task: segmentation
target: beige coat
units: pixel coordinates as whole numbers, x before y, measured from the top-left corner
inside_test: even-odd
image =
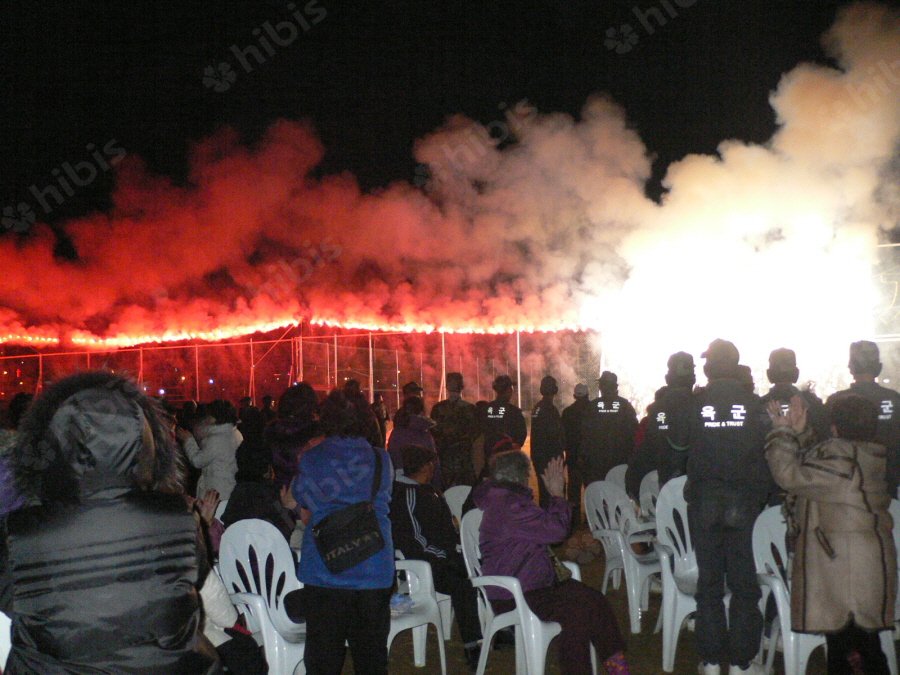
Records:
[[[803,451],[797,437],[791,430],[775,429],[767,437],[766,455],[774,480],[791,495],[797,496],[790,514],[799,531],[792,567],[792,628],[805,632],[832,632],[843,628],[852,618],[861,628],[876,629],[892,627],[897,583],[897,565],[885,478],[886,454],[882,445],[832,438]]]

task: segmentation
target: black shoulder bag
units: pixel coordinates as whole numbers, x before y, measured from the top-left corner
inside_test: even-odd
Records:
[[[375,456],[375,472],[369,501],[358,502],[333,513],[324,518],[311,529],[318,550],[326,567],[331,573],[338,574],[362,562],[384,548],[385,544],[374,508],[374,501],[381,483],[382,461],[378,450],[373,448]]]

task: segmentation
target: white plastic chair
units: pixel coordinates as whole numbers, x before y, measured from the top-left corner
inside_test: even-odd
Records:
[[[685,620],[696,611],[696,595],[698,572],[696,556],[688,527],[687,505],[682,493],[687,477],[683,476],[668,481],[661,489],[656,506],[656,521],[658,548],[661,565],[662,587],[662,621],[663,643],[662,666],[664,672],[673,672],[678,638]]]
[[[226,509],[228,502],[227,498],[226,500],[220,500],[218,504],[214,513],[214,518],[222,523],[222,516]]]
[[[461,522],[462,516],[462,508],[464,503],[473,488],[467,485],[455,485],[444,491],[443,496],[450,509],[452,516],[456,518],[457,522]]]
[[[766,509],[757,517],[753,531],[753,549],[756,568],[760,584],[768,588],[774,597],[778,613],[777,622],[772,628],[766,660],[766,672],[771,672],[779,636],[783,646],[785,675],[804,675],[811,652],[826,643],[822,634],[796,633],[791,628],[790,589],[788,562],[785,545],[786,524],[780,506],[773,506]]]
[[[625,479],[628,466],[625,464],[620,464],[611,468],[607,473],[604,479],[605,481],[613,483],[621,487],[623,490],[626,489],[626,481]]]
[[[258,641],[262,640],[270,672],[281,674],[306,672],[302,662],[304,651],[306,626],[292,621],[285,611],[283,600],[286,593],[303,587],[296,575],[294,559],[283,535],[270,523],[257,519],[244,519],[236,522],[225,530],[220,544],[219,572],[234,604],[247,615],[248,627]]]
[[[562,631],[559,622],[543,622],[529,609],[519,582],[515,577],[494,575],[481,576],[480,529],[483,513],[480,509],[472,509],[463,516],[460,531],[464,558],[469,577],[479,593],[479,615],[484,637],[476,675],[483,675],[493,637],[497,631],[510,626],[515,626],[516,674],[544,675],[548,644]],[[515,609],[495,616],[486,594],[486,589],[489,585],[506,589],[514,597]],[[579,565],[565,560],[564,565],[572,571],[572,578],[581,581]],[[592,645],[591,650],[593,673],[597,672],[596,655]]]
[[[4,613],[0,612],[0,669],[5,669],[9,653],[11,649],[11,618]]]
[[[624,570],[624,561],[615,535],[611,532],[607,534],[608,526],[608,521],[604,524],[601,516],[589,501],[589,495],[592,485],[607,481],[596,481],[585,488],[582,499],[587,521],[592,534],[595,539],[601,542],[604,550],[604,574],[601,588],[601,592],[606,593],[608,584],[611,578],[613,589],[619,589],[621,581],[621,575]],[[598,519],[601,521],[596,526],[592,523]],[[594,514],[590,515],[593,509]]]
[[[451,598],[449,595],[438,592],[435,589],[435,594],[440,612],[443,629],[443,638],[446,642],[452,639],[452,631],[453,611]],[[399,549],[395,549],[395,560],[405,560],[405,556]],[[407,590],[406,585],[400,584],[401,592]]]
[[[658,471],[654,470],[645,475],[641,482],[639,490],[639,497],[641,512],[644,517],[648,519],[655,519],[656,505],[660,489],[658,477]]]
[[[407,611],[397,616],[392,616],[387,644],[389,649],[396,635],[406,630],[412,630],[413,640],[414,663],[418,667],[424,667],[426,663],[426,645],[428,624],[435,626],[441,664],[441,673],[446,675],[446,662],[444,644],[444,633],[442,619],[434,586],[432,572],[429,562],[422,560],[405,559],[395,561],[396,571],[406,573],[401,587],[412,601],[412,607]]]
[[[640,633],[642,610],[646,611],[649,606],[650,578],[661,573],[659,554],[654,550],[645,554],[636,554],[630,545],[639,541],[648,541],[653,528],[648,529],[639,522],[633,504],[624,489],[608,481],[595,481],[588,486],[584,496],[586,517],[593,537],[603,543],[604,549],[613,545],[624,570],[628,600],[631,633]]]

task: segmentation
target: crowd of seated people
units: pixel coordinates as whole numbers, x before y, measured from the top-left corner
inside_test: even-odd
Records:
[[[304,381],[255,407],[252,400],[185,403],[179,410],[150,398],[129,379],[98,370],[59,380],[35,398],[19,394],[6,406],[0,438],[0,515],[4,520],[0,608],[13,619],[13,644],[5,672],[89,671],[168,672],[263,672],[266,666],[212,569],[223,529],[242,519],[259,518],[274,525],[296,553],[303,594],[293,598],[288,612],[307,624],[306,672],[338,674],[348,647],[358,672],[385,673],[395,554],[429,561],[438,591],[450,594],[467,665],[474,670],[482,641],[474,590],[465,573],[454,523],[440,493],[455,484],[474,485],[468,504],[485,511],[481,534],[483,572],[519,576],[532,612],[562,625],[559,656],[562,673],[591,672],[590,646],[607,673],[627,673],[626,644],[604,595],[586,585],[555,579],[549,546],[563,542],[580,520],[581,489],[611,462],[627,461],[626,489],[634,499],[642,477],[656,469],[661,484],[678,475],[688,475],[689,526],[703,534],[698,549],[698,649],[701,673],[754,673],[763,623],[756,580],[741,581],[754,572],[749,537],[755,517],[767,503],[783,502],[797,552],[792,573],[804,588],[843,588],[793,615],[795,629],[827,633],[829,672],[888,672],[875,636],[893,624],[896,561],[888,509],[900,471],[900,395],[876,383],[882,367],[877,345],[863,340],[850,346],[851,387],[823,401],[801,388],[794,351],[776,348],[769,359],[770,392],[758,397],[732,342],[716,339],[702,355],[707,384],[698,388],[691,354],[672,354],[663,386],[640,423],[630,403],[618,395],[618,375],[603,371],[596,400],[581,383],[562,415],[555,404],[559,386],[549,375],[541,383],[542,398],[531,414],[532,455],[521,453],[528,432],[524,413],[512,403],[513,379],[502,374],[494,382],[494,401],[466,403],[461,373],[447,374],[448,398],[427,410],[421,385],[408,383],[392,426],[383,397],[372,403],[354,379],[322,398]],[[378,488],[372,501],[384,548],[347,570],[331,570],[310,532],[340,509],[371,498],[373,484]],[[722,604],[723,578],[733,594],[729,609]],[[495,592],[490,600],[500,612],[510,600]],[[538,479],[541,500],[530,491],[529,477]],[[831,582],[837,563],[847,584]],[[165,557],[145,553],[165,547]]]

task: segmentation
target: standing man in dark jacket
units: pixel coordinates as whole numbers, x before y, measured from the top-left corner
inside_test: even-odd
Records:
[[[580,466],[581,430],[584,419],[591,411],[587,385],[579,383],[575,385],[573,394],[575,401],[562,411],[561,420],[564,432],[566,461],[569,480],[567,498],[572,510],[571,526],[574,530],[580,525],[581,503],[581,493],[583,482]]]
[[[670,479],[686,474],[691,415],[695,409],[692,389],[696,381],[694,360],[691,354],[681,351],[671,355],[667,361],[666,386],[657,392],[657,398],[648,410],[648,423],[643,444],[629,464],[629,469],[626,475],[626,487],[630,496],[637,498],[642,478],[649,472],[657,469],[660,488]]]
[[[775,400],[781,402],[782,408],[786,410],[792,397],[798,394],[804,401],[807,408],[807,419],[815,435],[812,445],[831,438],[830,422],[828,413],[821,399],[811,391],[801,391],[795,385],[799,378],[799,370],[797,366],[795,351],[784,348],[780,348],[772,351],[769,356],[769,367],[766,372],[769,380],[773,386],[761,399],[764,410],[769,401]],[[765,414],[764,419],[767,429],[771,428],[769,418]]]
[[[475,479],[472,457],[472,446],[478,432],[474,405],[461,397],[464,386],[463,374],[456,372],[449,372],[446,377],[446,383],[448,398],[434,405],[429,416],[437,424],[431,431],[439,453],[443,485],[443,489],[456,485],[474,485]]]
[[[531,459],[537,476],[541,476],[551,460],[564,455],[565,441],[560,414],[554,403],[554,398],[558,391],[557,381],[551,376],[545,376],[540,383],[540,391],[542,398],[535,406],[532,412],[531,435]],[[550,497],[545,486],[542,481],[538,481],[539,502],[542,508],[548,506]]]
[[[754,659],[759,647],[763,622],[758,603],[761,594],[756,575],[752,546],[752,528],[773,484],[763,452],[764,435],[759,398],[746,390],[738,378],[739,352],[733,343],[717,338],[701,356],[706,359],[704,370],[710,384],[697,395],[690,440],[685,496],[688,502],[688,518],[698,564],[696,637],[698,654],[701,659],[701,675],[719,675],[724,664],[730,664],[729,674],[747,673],[760,674],[765,671]],[[726,619],[724,592],[726,582],[732,594]]]
[[[618,385],[617,374],[605,370],[599,379],[600,396],[592,403],[591,413],[586,417],[582,426],[582,440],[581,451],[583,478],[586,485],[598,480],[604,480],[607,472],[616,465],[627,464],[633,451],[638,422],[636,411],[629,401],[618,395]]]
[[[491,456],[497,443],[505,438],[509,438],[519,447],[523,446],[527,437],[527,428],[522,410],[511,403],[514,386],[511,378],[507,375],[499,375],[493,382],[492,387],[496,394],[496,398],[488,404],[484,421],[483,419],[485,464],[487,468]]]
[[[859,341],[851,344],[850,351],[849,368],[854,380],[849,389],[836,392],[826,401],[826,407],[830,409],[834,402],[840,398],[852,394],[857,394],[874,403],[879,409],[878,423],[875,441],[885,446],[887,453],[887,486],[889,495],[896,498],[898,481],[900,477],[900,393],[880,385],[875,381],[882,369],[878,345],[870,341]]]

